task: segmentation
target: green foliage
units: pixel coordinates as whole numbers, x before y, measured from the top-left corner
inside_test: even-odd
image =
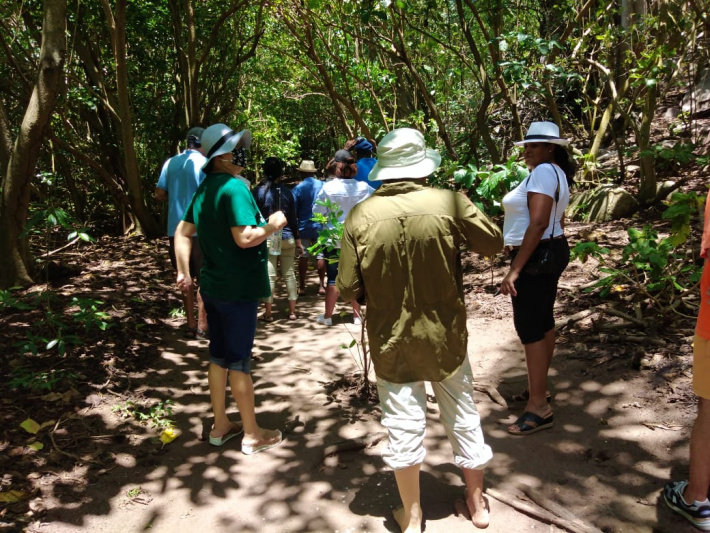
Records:
[[[339,249],[339,244],[342,239],[344,224],[339,220],[343,213],[338,203],[335,203],[328,200],[322,201],[317,201],[316,205],[324,206],[327,211],[326,214],[314,212],[312,220],[322,226],[316,241],[308,250],[311,255],[315,255]],[[338,257],[332,257],[328,259],[331,262],[338,262]]]
[[[688,251],[682,247],[687,241],[690,230],[690,217],[697,213],[702,203],[702,197],[694,193],[688,194],[679,194],[673,195],[673,201],[663,214],[663,218],[671,221],[671,231],[668,237],[660,237],[657,231],[647,224],[643,229],[629,228],[627,231],[629,242],[623,249],[619,258],[612,258],[610,250],[593,242],[581,242],[576,244],[571,252],[572,257],[585,263],[591,256],[599,262],[599,270],[604,274],[594,286],[601,289],[600,296],[608,297],[615,293],[625,294],[629,298],[646,298],[660,313],[668,310],[682,293],[698,281],[701,272],[688,258]]]
[[[671,203],[662,215],[662,218],[671,222],[671,235],[669,238],[671,245],[676,246],[683,244],[689,236],[691,227],[691,217],[698,213],[705,201],[704,197],[693,192],[694,193],[674,193],[671,198]]]
[[[57,385],[63,381],[74,381],[79,377],[75,374],[61,369],[38,372],[33,371],[25,367],[19,367],[12,372],[12,376],[8,384],[9,389],[22,388],[38,392],[54,390]]]
[[[494,165],[487,169],[479,169],[475,164],[470,164],[465,167],[460,168],[454,172],[454,181],[461,187],[468,190],[468,195],[477,207],[491,215],[499,214],[502,210],[501,202],[504,195],[516,186],[530,174],[525,166],[519,163],[517,156],[512,156],[503,164]]]
[[[122,404],[119,404],[113,407],[112,411],[117,413],[123,418],[132,418],[142,424],[146,424],[152,427],[161,429],[174,427],[175,423],[170,418],[173,414],[173,402],[169,399],[162,401],[158,401],[156,404],[148,406],[142,405],[130,400]]]
[[[672,147],[668,147],[663,144],[656,144],[649,150],[640,151],[640,156],[653,156],[655,160],[656,166],[659,170],[676,170],[696,161],[701,164],[706,164],[708,157],[697,156],[693,153],[696,147],[694,143],[678,141]]]
[[[110,322],[111,318],[109,314],[99,308],[104,302],[91,298],[73,297],[68,304],[61,303],[56,293],[52,291],[44,291],[20,298],[15,297],[9,289],[8,291],[0,291],[0,309],[15,309],[23,311],[31,311],[41,314],[41,318],[31,323],[25,334],[25,338],[12,344],[22,354],[30,353],[35,356],[40,352],[55,350],[61,356],[66,355],[68,349],[72,346],[81,346],[84,341],[76,333],[80,327],[87,335],[94,330],[104,331],[111,326]],[[71,324],[67,323],[66,316],[72,316]]]
[[[99,310],[98,306],[103,305],[102,301],[89,298],[82,298],[72,297],[72,304],[79,307],[79,310],[72,313],[73,318],[75,323],[85,326],[86,333],[95,328],[104,331],[112,325],[108,322],[111,318],[109,314],[103,311]]]
[[[169,316],[172,319],[181,318],[185,318],[186,314],[184,307],[180,307],[176,308],[170,309]]]
[[[8,309],[25,310],[33,309],[33,306],[17,298],[13,295],[12,291],[20,289],[19,287],[15,287],[5,290],[0,290],[0,310]]]

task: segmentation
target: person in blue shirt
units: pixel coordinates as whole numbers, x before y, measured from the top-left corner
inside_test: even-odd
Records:
[[[363,181],[375,189],[379,188],[383,182],[376,180],[373,181],[369,180],[369,174],[378,160],[372,156],[376,146],[374,140],[369,140],[363,137],[358,137],[346,143],[345,149],[349,151],[355,155],[358,172],[354,179],[358,181]]]
[[[298,221],[298,229],[304,251],[299,258],[298,268],[299,272],[299,295],[305,295],[307,269],[310,255],[307,249],[316,242],[321,226],[312,220],[313,214],[313,207],[316,196],[323,186],[323,182],[315,177],[316,169],[313,160],[302,160],[297,170],[301,178],[300,183],[294,187],[292,191],[296,204],[296,210]],[[319,294],[325,294],[325,279],[326,267],[325,260],[320,254],[317,258],[317,270],[319,278]]]
[[[201,138],[204,128],[194,127],[187,132],[187,149],[180,154],[170,158],[164,163],[155,191],[155,200],[168,203],[168,211],[167,232],[169,239],[169,254],[172,266],[177,271],[174,243],[175,230],[190,202],[195,192],[205,177],[201,169],[207,160],[199,150],[201,146]],[[186,338],[205,338],[208,326],[201,295],[197,289],[197,293],[191,292],[183,295],[187,325]],[[195,241],[193,246],[190,261],[190,272],[193,278],[197,278],[199,286],[200,271],[202,266],[202,257],[200,248]],[[197,303],[198,313],[196,322],[194,313],[195,299]]]

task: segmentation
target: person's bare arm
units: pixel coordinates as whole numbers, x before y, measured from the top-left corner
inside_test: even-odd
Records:
[[[164,189],[157,187],[155,189],[155,199],[160,202],[164,202],[168,200],[168,192]]]
[[[271,235],[286,225],[287,220],[282,211],[278,211],[270,215],[266,225],[262,226],[237,226],[231,228],[232,235],[235,242],[240,248],[250,248],[258,245],[262,243]]]
[[[178,271],[177,280],[178,287],[184,292],[192,290],[193,281],[190,274],[190,259],[192,243],[192,237],[196,234],[196,229],[195,225],[184,221],[180,221],[176,229],[174,237],[174,247]]]

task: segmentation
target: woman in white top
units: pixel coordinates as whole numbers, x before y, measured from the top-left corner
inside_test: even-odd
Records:
[[[333,179],[328,179],[318,193],[314,201],[313,212],[328,215],[329,208],[318,203],[328,201],[339,206],[340,214],[338,218],[339,222],[343,223],[350,210],[357,204],[366,199],[373,193],[374,189],[365,182],[358,181],[354,178],[357,173],[357,168],[355,160],[347,150],[338,150],[326,167],[326,176]],[[316,319],[318,323],[328,326],[332,326],[332,316],[339,293],[335,285],[338,269],[338,259],[340,251],[340,241],[333,244],[334,249],[325,251],[327,283],[325,297],[325,312]],[[354,325],[361,324],[360,306],[357,302],[352,301]]]
[[[553,311],[559,278],[569,262],[569,246],[564,235],[564,213],[569,201],[569,189],[576,167],[564,147],[570,142],[559,137],[559,128],[552,122],[532,122],[524,140],[515,144],[524,147],[523,158],[531,173],[526,179],[504,197],[504,241],[511,253],[511,266],[500,287],[500,292],[505,295],[511,294],[516,331],[524,347],[528,377],[528,388],[512,399],[527,402],[525,411],[508,430],[511,434],[524,435],[552,427],[554,422],[547,385],[547,376],[554,350],[554,322]],[[549,260],[541,265],[540,260],[547,252]]]

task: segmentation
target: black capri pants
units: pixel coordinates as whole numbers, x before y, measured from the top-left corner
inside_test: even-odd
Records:
[[[542,340],[547,332],[555,327],[553,312],[559,278],[569,263],[570,251],[569,245],[565,237],[542,242],[538,245],[549,246],[553,251],[557,268],[553,273],[533,275],[527,273],[524,266],[515,282],[517,296],[512,296],[512,300],[515,329],[522,344],[529,344]],[[516,257],[518,250],[511,250],[511,261]]]

